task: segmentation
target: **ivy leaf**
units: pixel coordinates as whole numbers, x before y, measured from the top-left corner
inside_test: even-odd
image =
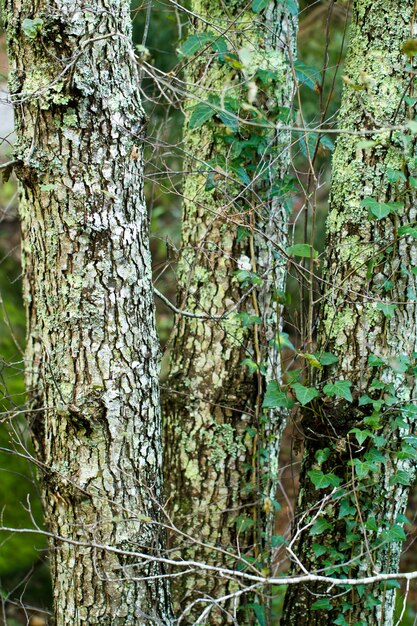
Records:
[[[409,486],[410,484],[410,478],[407,472],[403,470],[398,470],[390,479],[389,484],[392,485],[400,484],[405,486]]]
[[[294,405],[294,401],[286,394],[288,393],[282,391],[276,381],[270,381],[268,383],[263,402],[263,408],[284,408],[291,409]]]
[[[307,472],[310,479],[313,483],[316,489],[323,489],[331,486],[336,487],[340,485],[341,479],[333,473],[329,473],[325,474],[320,470],[312,470]]]
[[[327,548],[325,546],[316,543],[312,545],[312,548],[314,553],[317,558],[321,556],[325,553],[327,552]]]
[[[207,102],[203,102],[193,107],[189,122],[189,129],[195,129],[201,127],[204,123],[212,118],[216,114],[216,110]]]
[[[405,235],[410,236],[413,238],[417,239],[417,228],[409,225],[403,225],[405,226],[401,226],[398,230],[398,234],[401,235]]]
[[[286,249],[287,254],[291,256],[297,256],[306,258],[310,258],[312,256],[313,259],[317,258],[318,252],[308,244],[295,244]]]
[[[300,403],[300,404],[304,406],[310,402],[315,398],[319,396],[319,392],[313,388],[308,388],[298,383],[294,383],[292,387],[294,389],[297,399]]]
[[[350,387],[352,383],[349,381],[342,380],[338,380],[333,384],[329,383],[324,386],[323,389],[324,394],[330,397],[337,396],[341,397],[345,399],[349,402],[353,402],[353,398],[351,392]]]
[[[179,56],[190,57],[200,50],[202,48],[216,39],[216,35],[211,32],[206,32],[204,33],[200,33],[194,34],[188,37],[180,47],[178,51]]]
[[[376,305],[376,309],[382,312],[387,319],[391,319],[393,315],[395,310],[398,308],[396,304],[391,304],[383,302],[378,302]]]
[[[22,29],[26,37],[31,39],[35,39],[42,30],[44,22],[42,18],[33,18],[35,19],[26,18],[22,24]]]
[[[381,358],[376,355],[373,354],[368,356],[368,365],[372,367],[375,367],[382,366],[385,364],[383,360]]]
[[[328,610],[332,608],[332,606],[331,602],[329,598],[320,598],[311,605],[311,610]]]
[[[361,207],[366,207],[378,220],[388,216],[391,211],[390,207],[385,203],[381,203],[376,200],[372,198],[365,198],[361,203]]]
[[[317,461],[319,465],[321,465],[329,458],[330,454],[330,450],[329,448],[325,448],[323,449],[317,450],[315,453],[315,458]]]
[[[321,534],[327,530],[329,530],[333,528],[333,527],[325,518],[321,517],[316,520],[316,521],[311,528],[309,532],[310,536],[316,536]]]
[[[390,542],[404,541],[406,539],[406,535],[402,527],[398,524],[394,524],[388,529],[383,531],[381,535],[384,540]]]
[[[362,430],[358,428],[354,428],[349,431],[349,433],[355,434],[356,439],[357,439],[359,445],[363,445],[362,444],[367,438],[368,437],[373,437],[373,433],[371,431],[367,430]]]
[[[335,355],[329,352],[317,352],[312,355],[315,356],[322,366],[326,366],[334,364],[338,362],[338,357]]]
[[[252,3],[252,11],[255,13],[259,13],[265,9],[269,4],[270,0],[253,0]]]

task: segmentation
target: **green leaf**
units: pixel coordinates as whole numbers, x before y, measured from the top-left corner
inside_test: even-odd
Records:
[[[401,586],[399,582],[395,580],[388,580],[380,583],[380,588],[383,589],[391,590],[394,589],[399,589]]]
[[[409,225],[403,225],[405,226],[401,226],[398,230],[398,235],[403,235],[410,236],[416,239],[417,239],[417,228]]]
[[[367,438],[368,437],[373,437],[373,433],[371,431],[367,430],[362,430],[358,428],[354,428],[349,431],[349,433],[355,434],[356,439],[357,439],[359,445],[363,445],[362,444]]]
[[[349,624],[346,620],[342,614],[341,613],[333,623],[334,624],[337,626],[349,626]]]
[[[327,552],[327,548],[324,546],[316,543],[311,546],[316,557],[318,558]]]
[[[312,90],[314,90],[316,82],[321,80],[321,73],[319,69],[313,66],[308,66],[299,60],[294,61],[294,66],[297,79],[301,85],[305,85]]]
[[[341,479],[333,473],[329,473],[325,474],[320,470],[312,470],[307,472],[310,479],[313,483],[316,489],[322,489],[326,488],[330,486],[336,487],[340,485]]]
[[[210,119],[216,114],[216,110],[207,102],[203,102],[193,107],[189,122],[189,129],[195,129],[201,127],[204,123]]]
[[[378,525],[374,516],[370,516],[365,523],[365,527],[367,530],[377,532],[378,530]]]
[[[226,111],[222,111],[217,114],[221,121],[234,132],[238,132],[239,130],[239,121],[235,115]]]
[[[271,547],[274,548],[284,544],[286,540],[285,539],[282,535],[276,534],[277,535],[273,535],[271,539]]]
[[[33,18],[35,19],[26,18],[22,24],[22,29],[25,35],[26,36],[31,39],[35,39],[42,30],[44,22],[42,18]]]
[[[389,207],[387,203],[381,203],[372,198],[366,198],[361,202],[361,206],[368,208],[371,214],[375,216],[377,219],[381,219],[387,216],[391,212],[391,208]]]
[[[376,305],[376,309],[382,312],[387,319],[391,319],[393,315],[395,310],[398,308],[396,304],[391,304],[383,302],[378,302]]]
[[[343,500],[341,503],[338,518],[342,519],[346,517],[350,517],[355,516],[356,512],[357,512],[355,507],[349,504],[348,500]]]
[[[271,0],[253,0],[252,3],[252,11],[255,13],[259,13],[265,9],[269,4]]]
[[[389,181],[389,182],[393,183],[402,182],[406,182],[406,177],[402,171],[389,168],[387,170],[387,177]]]
[[[327,384],[323,387],[323,391],[325,395],[332,397],[334,396],[338,396],[343,398],[352,403],[353,399],[351,392],[350,387],[352,383],[349,381],[342,380],[338,380],[333,384]]]
[[[311,605],[311,610],[329,610],[333,607],[329,598],[320,598]]]
[[[297,256],[307,258],[311,258],[315,259],[318,255],[318,252],[308,244],[296,244],[289,247],[286,251],[288,255],[293,256]]]
[[[390,542],[404,541],[406,539],[406,535],[402,527],[398,524],[394,524],[388,529],[383,531],[381,535],[384,540]]]
[[[325,448],[323,449],[317,450],[315,453],[315,458],[317,461],[319,465],[321,465],[329,458],[330,454],[330,450],[329,448]]]
[[[313,388],[308,388],[296,382],[292,387],[294,389],[297,399],[300,403],[300,404],[304,406],[310,402],[315,398],[319,396],[319,392]]]
[[[326,366],[334,364],[338,362],[338,357],[333,354],[329,352],[316,352],[312,354],[314,355],[321,364],[321,365]]]
[[[263,404],[263,408],[284,408],[291,409],[294,405],[294,401],[286,394],[288,393],[282,391],[276,381],[268,382],[266,391],[264,397]]]
[[[383,360],[379,357],[375,355],[369,355],[368,358],[368,365],[372,367],[375,367],[382,366],[385,364]]]
[[[310,536],[317,536],[328,530],[332,529],[333,527],[325,518],[321,517],[316,520],[316,521],[311,528],[309,532]]]
[[[409,486],[411,483],[411,479],[407,472],[403,470],[398,470],[390,479],[389,484],[392,485],[400,484],[405,486]]]
[[[248,604],[248,605],[251,609],[252,608],[255,614],[257,621],[257,623],[261,626],[266,626],[266,621],[264,607],[257,603]]]
[[[208,44],[212,42],[216,39],[216,35],[211,32],[207,32],[201,33],[194,34],[188,37],[180,47],[178,51],[180,56],[189,57],[193,55],[198,51],[203,48]]]

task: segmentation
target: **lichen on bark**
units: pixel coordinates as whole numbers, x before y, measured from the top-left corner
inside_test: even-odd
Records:
[[[181,253],[178,265],[178,301],[180,307],[199,314],[218,316],[231,309],[248,289],[239,283],[235,275],[239,267],[245,266],[262,277],[263,283],[225,320],[193,319],[177,316],[173,333],[170,371],[163,400],[165,428],[166,485],[171,514],[177,527],[192,538],[187,540],[173,535],[171,540],[184,556],[219,565],[235,566],[235,554],[258,557],[267,541],[262,533],[272,530],[273,511],[265,504],[276,491],[276,457],[284,414],[276,415],[263,427],[262,399],[266,379],[280,379],[280,358],[267,344],[275,338],[279,326],[280,308],[272,309],[272,301],[284,289],[286,262],[281,249],[286,247],[288,213],[279,194],[273,200],[259,201],[260,196],[286,175],[289,167],[289,133],[279,129],[278,112],[290,119],[294,86],[290,61],[294,58],[297,20],[280,2],[271,2],[263,13],[254,14],[247,3],[238,0],[227,5],[207,0],[194,0],[191,6],[193,13],[204,17],[193,21],[194,32],[212,32],[224,41],[237,63],[235,68],[209,47],[187,63],[186,78],[191,87],[186,109],[184,143],[185,154]],[[265,144],[276,148],[258,155],[248,170],[253,179],[263,170],[269,172],[269,180],[247,185],[233,168],[233,145],[250,137],[250,131],[242,123],[240,133],[235,134],[217,118],[198,128],[190,128],[190,116],[199,100],[206,100],[209,94],[219,96],[221,103],[233,98],[240,102],[238,116],[244,118],[249,110],[259,110],[259,120],[274,120],[265,135]],[[234,582],[199,571],[173,581],[178,611],[200,598],[218,598],[237,588]],[[224,624],[245,619],[243,612],[237,613],[242,600],[234,598],[211,610],[209,624]],[[242,366],[245,357],[266,369],[266,378]],[[191,624],[208,604],[199,602],[187,615],[185,622]],[[257,75],[257,70],[272,71],[276,78],[262,85]],[[243,311],[262,320],[251,326],[242,324]],[[255,522],[250,531],[238,531],[242,519]],[[261,450],[268,459],[261,469]]]
[[[161,489],[161,436],[159,398],[159,349],[155,328],[148,239],[148,219],[143,196],[143,166],[141,134],[144,121],[131,42],[130,6],[128,0],[43,0],[15,2],[6,0],[5,12],[11,68],[10,89],[15,108],[17,137],[15,170],[20,181],[24,289],[28,328],[26,362],[27,391],[33,412],[31,424],[39,466],[46,525],[53,535],[50,554],[54,590],[56,626],[82,624],[107,626],[171,623],[168,583],[161,566],[151,558],[160,555],[164,539],[158,526]],[[149,551],[150,561],[142,562],[88,545],[92,542],[119,549]]]
[[[411,83],[407,56],[401,51],[404,42],[414,34],[415,4],[412,0],[400,3],[381,0],[354,0],[350,42],[346,66],[346,75],[338,126],[345,131],[339,135],[334,156],[329,217],[327,222],[326,265],[324,271],[318,349],[336,354],[338,361],[315,376],[318,387],[344,380],[351,383],[352,401],[331,395],[317,401],[304,412],[305,450],[294,529],[299,529],[296,556],[308,572],[323,571],[353,578],[377,572],[398,572],[401,549],[402,526],[408,491],[407,481],[411,482],[415,473],[414,463],[404,450],[404,439],[415,423],[414,410],[408,405],[416,396],[416,383],[410,372],[416,350],[416,277],[412,270],[416,261],[415,241],[402,229],[416,220],[415,195],[411,179],[415,174],[415,141],[405,125],[413,110],[406,101]],[[284,605],[283,626],[294,625],[360,624],[387,626],[392,625],[395,593],[384,585],[370,587],[362,594],[352,589],[342,593],[318,584],[289,588]],[[314,471],[332,475],[339,486],[330,497],[331,488],[318,490],[313,484]],[[321,526],[304,528],[315,516],[319,516]],[[363,138],[360,131],[374,128],[375,132]],[[324,602],[323,611],[313,605],[320,598]],[[390,130],[395,126],[403,126],[404,130]]]

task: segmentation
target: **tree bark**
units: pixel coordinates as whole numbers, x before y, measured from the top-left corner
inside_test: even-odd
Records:
[[[334,156],[330,209],[327,225],[327,262],[323,276],[323,293],[318,349],[335,354],[339,360],[315,376],[325,395],[306,408],[304,415],[305,449],[298,505],[294,529],[298,534],[296,571],[301,563],[307,571],[361,577],[372,572],[398,572],[403,520],[409,487],[414,477],[415,442],[411,436],[415,422],[415,408],[411,403],[415,397],[416,315],[415,233],[406,226],[415,224],[415,139],[404,125],[414,114],[412,95],[413,77],[406,65],[414,62],[402,50],[415,31],[415,1],[354,0],[350,44],[347,60],[345,84],[338,126],[348,132],[339,135]],[[383,585],[365,589],[329,589],[325,584],[288,588],[282,626],[344,624],[390,626],[393,621],[395,592]],[[346,390],[336,397],[326,385],[341,380],[351,382],[352,402]],[[333,481],[327,487],[317,488],[318,475],[313,472],[320,472]],[[376,133],[360,136],[360,131],[373,128]],[[399,126],[403,130],[388,130]]]
[[[218,59],[218,53],[209,48],[198,52],[198,56],[187,64],[186,79],[191,91],[189,107],[215,93],[221,98],[234,98],[243,104],[236,113],[242,119],[251,108],[259,113],[252,119],[272,121],[270,129],[263,132],[264,149],[240,161],[253,178],[248,184],[238,168],[230,137],[238,144],[257,134],[242,123],[238,132],[223,125],[217,116],[199,128],[192,127],[192,108],[185,111],[185,170],[181,251],[178,266],[178,306],[196,314],[196,318],[176,316],[169,374],[163,401],[165,432],[165,464],[167,493],[170,497],[170,512],[177,528],[187,536],[172,535],[173,545],[182,550],[180,555],[213,564],[235,566],[237,554],[256,559],[258,566],[271,567],[272,552],[270,548],[278,474],[278,452],[284,412],[266,417],[261,404],[267,380],[281,380],[280,357],[275,340],[280,330],[281,298],[285,286],[287,233],[288,212],[282,193],[266,199],[273,182],[283,181],[288,172],[290,159],[290,137],[288,131],[273,130],[290,119],[294,84],[291,62],[295,54],[297,18],[284,8],[281,2],[272,2],[259,16],[251,12],[246,2],[233,2],[228,10],[218,2],[195,0],[190,8],[203,19],[192,22],[196,33],[214,33],[242,63],[239,70]],[[198,571],[173,580],[178,611],[203,598],[187,614],[185,623],[192,624],[212,600],[237,590],[235,582]],[[218,317],[232,309],[252,286],[243,287],[234,274],[242,266],[263,279],[234,311],[223,320],[198,319],[198,315]],[[209,624],[234,623],[241,600],[236,597],[224,602],[210,613]],[[274,79],[262,85],[258,70],[274,73]],[[247,326],[241,317],[246,314],[257,317],[257,322]],[[254,372],[241,364],[244,358],[252,361]],[[246,619],[240,611],[239,624]]]
[[[32,432],[39,465],[46,524],[53,535],[50,554],[54,590],[56,626],[171,624],[168,585],[162,567],[152,559],[163,547],[158,504],[161,493],[161,444],[158,375],[159,348],[155,329],[148,238],[148,220],[143,195],[143,166],[141,136],[144,119],[138,92],[128,0],[43,0],[5,1],[11,73],[10,90],[15,106],[17,137],[15,170],[21,183],[20,211],[22,223],[24,290],[27,312],[27,390],[33,412]],[[88,545],[92,542],[116,548],[150,553],[150,559],[142,562]]]

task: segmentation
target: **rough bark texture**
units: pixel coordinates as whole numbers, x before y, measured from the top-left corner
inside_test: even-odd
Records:
[[[413,269],[417,259],[416,241],[401,230],[403,225],[416,224],[414,137],[408,132],[383,131],[365,138],[374,142],[366,146],[357,143],[364,138],[351,134],[340,134],[334,157],[330,210],[327,226],[327,261],[324,277],[319,347],[336,355],[340,360],[320,373],[318,383],[326,384],[342,379],[352,382],[353,403],[331,396],[317,402],[304,413],[306,444],[295,528],[300,530],[316,517],[323,526],[310,527],[299,534],[297,556],[307,570],[359,577],[375,571],[398,572],[401,542],[390,539],[391,529],[400,534],[408,493],[407,483],[413,480],[415,454],[406,448],[410,439],[403,441],[413,430],[415,411],[409,404],[417,394],[414,373],[407,365],[414,362],[416,347],[416,275]],[[410,60],[400,49],[414,33],[415,1],[357,0],[353,3],[353,20],[344,91],[338,126],[353,131],[403,124],[416,114],[403,98],[410,95],[411,76],[406,67]],[[288,589],[282,626],[346,624],[390,626],[393,620],[394,594],[383,585],[366,589],[362,595],[356,591],[329,590],[323,585]],[[318,512],[324,496],[332,489],[317,490],[307,472],[313,470],[336,474],[344,488],[333,494]],[[371,210],[361,204],[364,198],[372,198],[379,202],[400,202],[386,217],[370,219]],[[350,430],[355,427],[373,433],[360,442]],[[311,610],[313,603],[327,597],[330,603],[324,610]],[[323,454],[315,452],[328,448],[328,458],[323,462]],[[393,421],[400,416],[403,423]]]
[[[240,364],[245,357],[264,367],[269,378],[280,380],[280,358],[276,348],[268,349],[268,341],[274,339],[279,326],[280,304],[273,310],[271,303],[284,288],[286,261],[270,241],[286,247],[288,213],[281,196],[264,203],[259,196],[274,182],[282,180],[289,167],[289,133],[283,131],[266,133],[266,143],[276,146],[276,151],[257,156],[251,173],[253,177],[269,167],[269,180],[251,184],[248,189],[232,166],[234,148],[225,143],[226,128],[217,118],[196,129],[190,128],[188,115],[185,126],[185,149],[188,155],[185,165],[182,241],[178,272],[179,306],[198,314],[218,316],[230,309],[249,288],[240,285],[235,275],[241,261],[263,278],[263,283],[224,321],[213,321],[176,317],[169,378],[164,399],[166,478],[172,516],[177,527],[206,547],[174,535],[173,544],[182,548],[182,556],[220,565],[234,566],[237,552],[262,559],[261,550],[266,541],[261,532],[272,533],[274,515],[271,500],[276,492],[278,446],[284,415],[272,415],[265,426],[261,407],[265,378]],[[219,3],[206,0],[193,0],[191,9],[209,23],[196,20],[194,26],[197,32],[211,31],[220,36],[224,31],[229,48],[243,60],[244,68],[240,71],[218,62],[218,55],[209,49],[204,51],[187,65],[187,82],[200,87],[195,93],[196,98],[207,99],[207,94],[238,98],[242,105],[237,115],[246,117],[245,106],[257,107],[261,114],[271,118],[283,106],[283,117],[290,116],[294,86],[290,60],[295,55],[296,18],[284,9],[281,2],[272,2],[260,16],[251,12],[246,2]],[[178,610],[183,609],[199,598],[206,598],[188,613],[185,623],[191,624],[207,606],[207,599],[220,597],[237,588],[233,581],[196,571],[173,581]],[[209,617],[209,624],[235,623],[239,598],[222,604],[228,612],[215,607]],[[258,68],[276,72],[279,79],[263,87],[256,76]],[[241,312],[260,316],[261,322],[248,327],[242,325]],[[206,183],[210,170],[214,176],[216,188],[207,190]],[[247,228],[249,236],[238,242],[238,226]],[[239,522],[255,524],[249,531],[239,531]],[[242,79],[258,91],[254,97],[242,83]],[[249,136],[246,128],[235,139],[241,141]],[[238,624],[249,619],[239,612]],[[229,556],[218,552],[214,547],[229,551]]]
[[[143,198],[143,166],[140,134],[143,123],[143,113],[137,89],[128,0],[41,0],[5,1],[11,71],[10,87],[15,106],[17,128],[16,171],[22,185],[20,210],[22,219],[24,290],[27,309],[27,389],[34,412],[32,424],[34,444],[42,471],[41,480],[46,523],[51,533],[85,545],[78,547],[55,538],[51,543],[51,561],[54,591],[56,626],[171,624],[166,579],[154,580],[164,572],[159,565],[88,547],[90,541],[122,549],[146,551],[159,555],[162,536],[154,522],[160,516],[151,496],[159,500],[161,485],[161,457],[158,376],[158,344],[155,328],[148,242],[148,220]]]

